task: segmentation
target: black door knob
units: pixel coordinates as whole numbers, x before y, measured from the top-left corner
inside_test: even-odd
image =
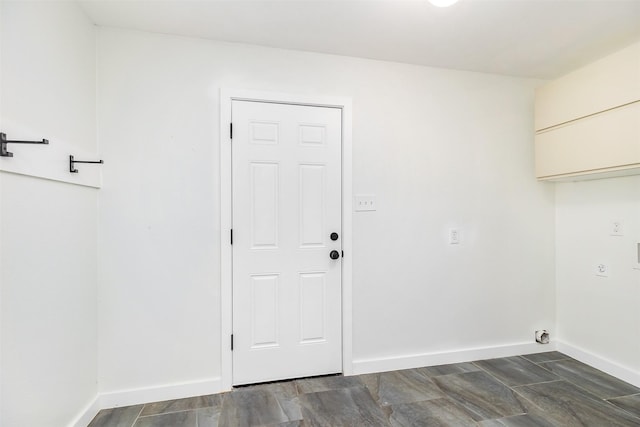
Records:
[[[336,250],[332,250],[330,253],[330,258],[334,260],[338,259],[340,256],[339,252]]]
[[[339,236],[338,233],[334,232],[333,231],[330,235],[330,239],[333,241],[334,241],[338,240]]]

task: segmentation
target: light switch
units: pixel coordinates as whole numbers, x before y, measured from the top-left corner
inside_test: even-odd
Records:
[[[370,194],[359,194],[355,196],[355,211],[377,211],[376,195]]]

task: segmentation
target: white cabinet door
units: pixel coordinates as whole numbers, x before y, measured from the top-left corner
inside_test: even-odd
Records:
[[[536,89],[535,117],[535,130],[538,131],[595,114],[640,100],[640,42],[639,42],[546,84]]]
[[[569,174],[590,174],[605,170],[638,168],[640,164],[640,101],[632,104],[559,126],[547,131],[537,133],[535,137],[536,176],[541,179],[546,179]]]
[[[341,318],[341,257],[333,260],[329,254],[341,255],[341,109],[260,102],[232,101],[233,259],[233,385],[342,372]]]

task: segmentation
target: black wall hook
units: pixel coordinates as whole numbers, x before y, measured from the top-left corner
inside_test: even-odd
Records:
[[[6,140],[6,133],[0,133],[0,156],[5,157],[13,157],[13,153],[7,151],[7,143],[26,144],[49,144],[49,142],[46,138],[41,141],[30,141],[10,140]]]
[[[74,156],[70,154],[69,159],[69,169],[70,173],[78,173],[78,170],[74,168],[74,164],[76,163],[97,164],[103,164],[104,162],[103,160],[95,161],[82,161],[74,160]]]

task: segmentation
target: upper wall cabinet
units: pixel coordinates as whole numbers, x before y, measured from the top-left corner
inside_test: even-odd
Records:
[[[535,119],[536,137],[536,176],[543,180],[588,179],[633,174],[640,174],[640,42],[543,86],[536,91]]]

